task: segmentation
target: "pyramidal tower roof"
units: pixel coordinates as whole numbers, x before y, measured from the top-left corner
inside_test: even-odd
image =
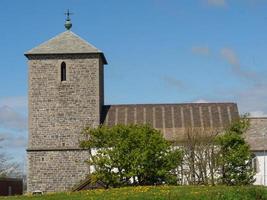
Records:
[[[57,54],[87,54],[96,53],[101,54],[105,64],[107,64],[106,60],[102,51],[101,51],[71,31],[69,30],[68,30],[64,32],[41,44],[38,46],[30,50],[25,53],[26,56],[31,55],[38,55]]]

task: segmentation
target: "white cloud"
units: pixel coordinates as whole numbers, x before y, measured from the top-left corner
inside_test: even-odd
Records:
[[[224,0],[207,0],[207,3],[212,6],[224,7],[226,5],[226,1]]]
[[[182,81],[177,79],[173,77],[167,76],[165,76],[162,78],[165,83],[169,86],[174,88],[179,89],[179,90],[184,88],[184,85]]]
[[[19,136],[15,137],[8,141],[7,146],[8,144],[8,147],[20,148],[21,147],[25,148],[27,144],[27,139],[23,136]]]
[[[222,58],[230,64],[231,68],[233,73],[241,78],[248,80],[257,81],[259,77],[258,77],[257,73],[256,73],[252,71],[246,70],[242,68],[238,57],[236,53],[233,49],[229,48],[222,48],[221,50],[221,54]]]
[[[200,46],[193,46],[195,47],[191,47],[193,48],[191,49],[194,54],[202,55],[205,56],[209,56],[211,53],[210,49],[208,48],[210,47]]]
[[[216,101],[220,100],[225,101],[236,102],[238,106],[239,112],[242,114],[249,113],[254,115],[252,116],[256,116],[256,115],[260,116],[265,113],[267,113],[267,80],[265,83],[255,83],[243,89],[229,89],[225,90],[217,89],[214,93],[214,97],[216,98],[212,98],[212,101]],[[262,82],[262,80],[258,81]]]
[[[249,87],[245,90],[237,92],[235,94],[240,110],[243,113],[252,113],[256,111],[260,111],[264,113],[267,113],[267,83],[263,84],[256,84],[250,87]],[[256,114],[258,113],[254,113],[254,115]]]
[[[4,106],[8,106],[14,108],[23,108],[27,107],[27,97],[23,96],[19,96],[15,97],[0,97],[0,107]]]
[[[9,134],[7,133],[0,133],[0,141],[2,141],[6,140],[9,136]]]
[[[223,59],[224,60],[231,66],[231,70],[233,74],[243,79],[252,81],[257,82],[259,81],[259,74],[256,73],[256,72],[248,70],[241,66],[241,64],[237,54],[232,48],[223,48],[220,50],[220,54]],[[209,47],[205,46],[195,46],[191,48],[192,52],[192,53],[204,56],[210,56],[212,51],[211,50]]]
[[[229,48],[224,48],[222,49],[221,50],[221,54],[224,59],[230,64],[234,66],[240,66],[239,60],[236,54],[233,49]]]
[[[3,146],[4,141],[6,140],[8,136],[4,133],[0,133],[0,148],[4,147]]]
[[[0,108],[0,128],[5,128],[9,129],[18,130],[22,131],[27,129],[27,118],[21,114],[15,111],[15,110],[8,106],[3,106],[1,107]]]
[[[248,114],[250,114],[250,117],[267,117],[267,113],[266,113],[262,111],[252,111]]]
[[[0,145],[1,147],[10,148],[21,148],[21,147],[25,148],[27,144],[27,137],[26,139],[25,135],[17,135],[17,132],[14,136],[14,132],[13,135],[11,132],[7,133],[6,132],[4,133],[0,133],[0,139],[1,145]]]
[[[208,103],[210,102],[204,99],[199,99],[193,102],[194,103]]]
[[[215,94],[219,93],[218,94],[216,98],[208,98],[214,101],[222,100],[225,101],[232,101],[237,102],[240,113],[250,113],[254,116],[265,116],[267,112],[267,80],[263,73],[248,70],[242,66],[237,54],[233,49],[229,48],[221,48],[220,53],[221,57],[231,66],[231,70],[234,75],[238,78],[249,81],[247,87],[241,90],[235,90],[233,89],[225,91],[215,91]],[[192,48],[192,51],[199,54],[212,51],[204,48]],[[206,99],[200,99],[195,101],[195,103],[207,103]]]

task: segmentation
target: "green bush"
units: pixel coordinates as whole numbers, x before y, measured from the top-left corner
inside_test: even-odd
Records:
[[[171,143],[164,139],[160,131],[157,130],[145,125],[131,125],[127,126],[123,125],[119,125],[111,127],[102,126],[95,129],[88,128],[84,129],[83,134],[87,136],[88,139],[81,142],[81,147],[89,150],[90,154],[87,161],[89,165],[94,166],[95,170],[91,175],[92,179],[104,183],[106,187],[117,187],[133,185],[151,185],[175,182],[177,177],[173,180],[172,170],[175,170],[181,161],[182,154],[180,150],[172,148]],[[96,153],[93,153],[94,149],[97,149]]]

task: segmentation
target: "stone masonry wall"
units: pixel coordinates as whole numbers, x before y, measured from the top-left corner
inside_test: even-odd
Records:
[[[40,55],[28,56],[29,60],[29,134],[28,157],[29,164],[28,189],[29,192],[39,189],[43,191],[60,191],[69,189],[83,178],[88,171],[87,166],[83,161],[87,158],[83,152],[80,156],[79,144],[82,139],[81,131],[84,127],[89,126],[94,127],[100,124],[100,112],[103,94],[102,87],[102,80],[101,76],[103,68],[100,56],[97,54],[77,55],[48,55],[44,56]],[[63,60],[66,64],[67,74],[67,81],[61,81],[60,71]]]
[[[83,180],[89,172],[89,167],[84,161],[89,158],[88,152],[84,151],[77,150],[75,151],[40,151],[28,152],[28,165],[30,169],[28,173],[28,192],[39,190],[47,192],[62,191],[70,190],[73,186]]]

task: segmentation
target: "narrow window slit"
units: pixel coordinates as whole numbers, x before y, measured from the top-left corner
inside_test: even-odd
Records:
[[[66,64],[67,63],[63,62],[61,64],[61,81],[66,81]]]

